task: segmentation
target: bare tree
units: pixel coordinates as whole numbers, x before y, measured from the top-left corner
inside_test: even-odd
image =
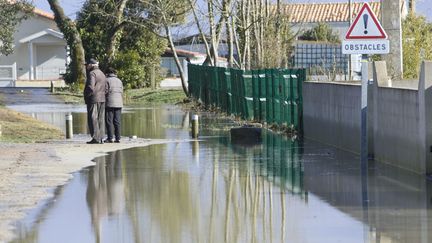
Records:
[[[206,51],[207,56],[211,56],[210,49],[210,47],[208,43],[206,35],[198,18],[196,11],[195,6],[194,6],[196,2],[195,3],[191,0],[188,0],[194,17],[195,22],[199,31],[201,37],[204,43]],[[209,59],[212,66],[214,66],[215,65],[213,61],[213,59]]]
[[[149,14],[145,14],[155,16],[154,20],[153,25],[159,26],[164,30],[165,34],[165,38],[168,40],[169,46],[173,54],[176,65],[179,72],[183,90],[186,95],[189,96],[188,87],[187,89],[185,70],[184,70],[177,53],[173,39],[173,36],[171,31],[171,27],[184,18],[184,17],[189,10],[186,0],[155,0],[153,1],[139,0],[143,3],[148,6]]]

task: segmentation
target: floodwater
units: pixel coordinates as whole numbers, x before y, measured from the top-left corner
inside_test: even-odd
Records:
[[[432,184],[423,177],[371,162],[367,178],[362,175],[358,156],[310,140],[298,141],[268,132],[264,133],[262,144],[250,145],[231,144],[229,132],[223,129],[232,125],[227,121],[208,114],[201,114],[201,141],[174,143],[118,151],[95,159],[96,165],[77,172],[69,183],[55,189],[54,196],[31,211],[26,219],[16,223],[18,237],[12,242],[241,242],[432,242]],[[122,125],[126,135],[135,135],[152,138],[188,138],[189,114],[174,107],[127,109]],[[85,113],[80,107],[57,105],[32,105],[17,108],[59,125],[63,124],[65,112],[73,111],[75,132],[85,132]]]

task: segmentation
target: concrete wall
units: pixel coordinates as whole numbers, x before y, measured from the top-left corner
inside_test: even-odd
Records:
[[[432,97],[432,62],[426,62],[422,66],[421,80],[416,82],[418,88],[397,87],[388,80],[384,62],[376,62],[373,69],[374,82],[368,86],[368,130],[369,152],[376,160],[421,174],[432,173],[432,158],[430,150],[432,143]],[[316,140],[356,153],[360,153],[360,96],[361,88],[360,84],[352,84],[305,82],[303,90],[304,112],[304,136]]]
[[[321,82],[305,82],[303,86],[303,98],[304,136],[310,138],[347,150],[354,152],[359,151],[360,141],[360,85],[327,83]]]

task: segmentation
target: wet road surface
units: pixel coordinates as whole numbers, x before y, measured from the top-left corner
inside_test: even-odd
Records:
[[[432,242],[432,184],[421,176],[371,162],[367,179],[362,176],[358,156],[310,140],[298,141],[268,132],[264,135],[262,144],[246,146],[231,143],[228,131],[223,129],[233,124],[210,114],[201,114],[201,141],[161,145],[117,151],[95,159],[96,165],[76,173],[69,184],[55,189],[55,197],[43,203],[29,213],[28,218],[16,223],[18,237],[14,242],[346,242]],[[159,138],[189,138],[189,114],[173,107],[151,107],[138,109],[129,109],[124,118],[124,129],[129,134],[140,134],[144,137]],[[57,117],[65,119],[61,111],[44,112],[44,117]],[[76,115],[83,113],[75,106]],[[79,118],[75,123],[84,123]],[[73,124],[80,128],[84,124]]]

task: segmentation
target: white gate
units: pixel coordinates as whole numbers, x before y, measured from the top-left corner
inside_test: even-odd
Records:
[[[0,87],[15,87],[16,77],[16,64],[12,65],[0,65]]]

